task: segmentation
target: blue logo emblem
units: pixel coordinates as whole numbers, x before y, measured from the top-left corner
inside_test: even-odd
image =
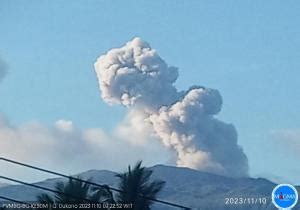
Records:
[[[272,195],[272,201],[275,206],[279,209],[290,209],[294,207],[297,203],[298,199],[298,193],[296,189],[292,185],[286,184],[279,184],[281,185],[277,185],[273,190]]]

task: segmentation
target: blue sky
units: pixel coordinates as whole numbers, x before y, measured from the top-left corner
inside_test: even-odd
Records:
[[[249,159],[250,171],[253,176],[262,176],[300,184],[300,169],[294,165],[299,163],[300,155],[290,149],[296,148],[300,149],[299,137],[300,121],[300,96],[299,92],[300,62],[300,3],[295,1],[128,1],[100,1],[96,0],[62,1],[26,1],[3,0],[0,4],[0,56],[8,65],[8,74],[1,83],[0,94],[1,99],[0,110],[13,124],[18,125],[31,121],[37,121],[49,125],[61,118],[72,120],[78,126],[83,128],[96,127],[111,130],[125,116],[125,109],[119,106],[109,106],[101,100],[93,65],[97,57],[112,48],[121,46],[133,37],[138,36],[150,43],[168,64],[179,67],[180,75],[176,85],[179,89],[186,89],[195,83],[217,89],[221,92],[224,101],[223,110],[219,116],[224,121],[234,123],[239,133],[239,141]],[[288,139],[290,135],[273,136],[288,131],[293,133],[294,142]]]

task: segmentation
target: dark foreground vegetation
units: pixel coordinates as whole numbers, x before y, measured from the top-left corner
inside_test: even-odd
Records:
[[[159,180],[150,181],[152,171],[142,166],[142,162],[140,160],[133,168],[129,165],[127,171],[116,175],[119,179],[118,191],[112,191],[110,187],[105,185],[101,187],[91,185],[82,181],[78,180],[81,177],[76,177],[77,179],[70,178],[67,182],[57,182],[55,186],[55,193],[43,193],[37,196],[38,205],[38,209],[91,209],[89,210],[98,209],[122,209],[145,210],[149,210],[153,203],[152,199],[156,199],[157,195],[162,189],[165,183]]]

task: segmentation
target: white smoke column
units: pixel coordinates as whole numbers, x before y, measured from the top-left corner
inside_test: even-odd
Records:
[[[178,76],[178,70],[174,67],[169,67],[147,43],[138,38],[136,38],[129,42],[122,48],[110,50],[106,55],[100,56],[95,64],[96,72],[99,79],[100,89],[102,94],[102,98],[107,102],[111,104],[115,103],[130,106],[136,104],[150,108],[150,109],[155,108],[156,109],[163,105],[167,105],[175,101],[178,94],[173,84],[176,80]]]
[[[183,99],[168,107],[162,107],[158,112],[151,115],[150,118],[153,124],[154,129],[161,138],[166,146],[173,148],[177,151],[178,155],[177,165],[193,168],[230,176],[243,176],[247,174],[248,169],[247,158],[240,147],[237,144],[237,134],[233,125],[222,122],[212,117],[220,111],[222,103],[222,98],[217,90],[201,88],[195,88],[187,92]]]
[[[147,125],[152,125],[153,132],[159,137],[164,145],[176,151],[177,155],[177,165],[192,168],[224,175],[237,177],[248,175],[248,163],[247,158],[237,143],[237,134],[233,125],[222,122],[214,118],[214,115],[218,114],[221,109],[222,104],[222,100],[221,96],[217,90],[194,86],[185,92],[180,92],[173,86],[178,76],[178,72],[177,68],[169,67],[150,46],[139,38],[135,38],[123,47],[110,50],[107,54],[100,56],[95,64],[95,68],[99,82],[102,98],[110,104],[122,104],[133,109],[144,110],[143,116]]]

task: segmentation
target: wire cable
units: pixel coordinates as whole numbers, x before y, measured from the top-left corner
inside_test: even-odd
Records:
[[[67,197],[89,202],[93,203],[95,202],[89,199],[83,198],[66,193],[56,190],[51,189],[46,187],[38,186],[40,185],[31,184],[26,182],[11,178],[3,176],[0,176],[0,179],[3,179],[17,183],[28,186],[42,190],[47,191],[54,193],[61,194],[61,195],[65,195]]]
[[[112,187],[108,185],[104,185],[96,183],[89,181],[84,180],[74,177],[70,176],[60,173],[50,170],[44,168],[38,167],[24,163],[17,161],[9,159],[2,157],[0,157],[0,160],[25,167],[51,174],[66,178],[71,179],[78,181],[95,186],[102,188],[108,188],[113,191],[118,192],[125,193],[125,192],[119,189]],[[141,194],[139,196],[145,199],[159,203],[175,207],[187,210],[190,210],[190,208],[185,206],[173,203],[170,202],[157,199],[148,197]]]
[[[10,198],[0,195],[0,199],[3,199],[4,200],[13,202],[21,204],[29,205],[30,204],[22,201],[21,201]]]

